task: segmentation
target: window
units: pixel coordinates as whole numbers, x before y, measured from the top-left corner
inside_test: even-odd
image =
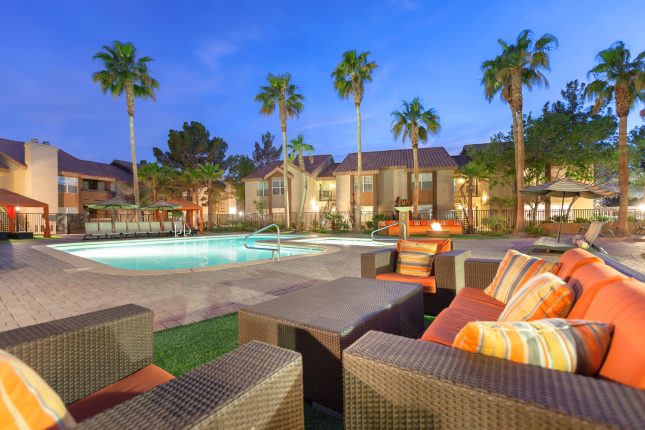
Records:
[[[110,191],[111,187],[110,182],[100,181],[96,180],[84,179],[83,182],[83,191]]]
[[[419,190],[432,190],[432,175],[431,171],[426,173],[419,173]],[[412,174],[411,177],[411,186],[413,190],[414,188],[414,174]]]
[[[318,200],[322,201],[326,201],[333,200],[333,196],[331,183],[329,182],[321,182],[319,185],[319,195]]]
[[[58,176],[58,193],[69,193],[74,194],[78,193],[78,178],[72,177]]]
[[[373,190],[373,176],[362,176],[362,184],[363,182],[362,192],[372,192]],[[354,177],[354,192],[358,192],[358,185],[356,179],[356,177]]]
[[[272,180],[272,194],[275,195],[283,195],[284,193],[284,180],[282,179],[276,179]]]
[[[266,182],[259,182],[258,185],[256,192],[256,195],[259,196],[268,196],[269,194],[268,187],[268,183]]]

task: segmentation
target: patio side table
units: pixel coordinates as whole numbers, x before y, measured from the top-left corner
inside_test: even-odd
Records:
[[[242,309],[238,313],[240,345],[256,340],[300,352],[303,357],[304,397],[326,407],[342,412],[343,408],[342,379],[342,351],[368,331],[373,330],[410,337],[418,337],[424,328],[423,317],[423,290],[420,285],[376,280],[372,279],[344,277],[324,284],[311,287],[262,303]]]

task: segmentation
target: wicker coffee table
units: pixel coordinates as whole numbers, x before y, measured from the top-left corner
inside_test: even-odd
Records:
[[[304,390],[305,397],[315,402],[341,412],[343,405],[342,384],[342,351],[368,331],[373,330],[410,337],[418,337],[423,329],[423,291],[421,285],[376,280],[372,279],[344,277],[328,283],[297,291],[279,298],[239,310],[239,345],[256,340],[300,352],[303,356]]]

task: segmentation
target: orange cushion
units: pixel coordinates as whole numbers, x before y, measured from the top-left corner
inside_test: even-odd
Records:
[[[505,306],[505,304],[488,295],[482,290],[477,288],[472,288],[467,287],[460,289],[456,296],[462,298],[490,304],[495,305],[503,309]]]
[[[162,369],[154,365],[149,365],[135,373],[90,395],[71,404],[68,408],[73,417],[79,422],[98,414],[108,409],[154,388],[173,379],[174,376]]]
[[[411,276],[430,276],[432,272],[433,257],[437,252],[438,245],[431,243],[420,243],[412,241],[402,241],[397,257],[396,269],[396,273]]]
[[[555,319],[543,319],[529,322],[502,322],[480,321],[468,323],[455,338],[453,346],[466,351],[479,353],[516,362],[535,365],[551,369],[593,376],[598,372],[609,347],[613,325],[600,322],[553,318]]]
[[[500,302],[492,303],[470,298],[467,294],[461,294],[462,289],[456,296],[450,304],[449,308],[460,310],[471,315],[477,315],[479,319],[490,320],[496,320],[503,311],[505,306]],[[481,295],[485,295],[483,291]]]
[[[645,330],[645,283],[632,279],[623,279],[610,284],[600,290],[584,315],[584,319],[606,322],[614,325],[614,333],[610,349],[598,375],[604,378],[641,389],[645,389],[645,342],[643,342],[643,334]]]
[[[436,293],[436,281],[434,276],[427,276],[421,277],[404,275],[396,273],[384,273],[376,275],[376,279],[383,280],[393,281],[397,282],[414,283],[422,285],[425,293]]]
[[[611,267],[603,263],[591,263],[580,267],[572,274],[568,283],[573,287],[576,294],[576,301],[568,317],[572,319],[576,319],[583,318],[586,312],[597,293],[607,285],[621,279],[626,279],[627,277]]]
[[[547,272],[535,276],[528,280],[525,285],[518,289],[507,304],[497,321],[506,322],[511,322],[530,321],[548,318],[566,318],[570,311],[573,305],[575,297],[575,293],[572,287],[571,287],[556,275]]]
[[[447,252],[452,250],[452,243],[450,239],[418,239],[414,238],[413,242],[427,244],[437,244],[437,254]],[[401,251],[401,247],[403,240],[399,240],[397,243],[397,252]]]
[[[579,248],[574,248],[563,253],[558,262],[560,266],[556,274],[565,281],[568,282],[570,277],[576,270],[584,265],[591,263],[595,263],[604,264],[603,260],[587,251]]]
[[[420,340],[431,341],[449,346],[451,346],[459,331],[470,322],[481,320],[485,320],[496,319],[502,309],[496,313],[492,311],[490,307],[478,307],[474,306],[467,309],[446,308],[434,320],[422,336]]]

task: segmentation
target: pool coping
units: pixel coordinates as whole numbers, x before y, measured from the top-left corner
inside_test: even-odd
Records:
[[[124,276],[157,276],[188,273],[208,272],[222,270],[252,266],[270,263],[278,263],[300,258],[307,258],[335,253],[341,250],[341,247],[311,243],[309,247],[321,248],[319,252],[283,257],[279,260],[268,259],[264,259],[246,262],[225,264],[213,266],[160,270],[142,270],[118,268],[81,257],[53,248],[48,245],[37,245],[31,246],[31,248],[72,266],[73,268],[63,270],[69,273],[77,272]],[[305,248],[306,242],[301,242],[302,246],[289,244],[289,246]],[[66,244],[81,244],[85,242],[71,242]],[[263,244],[260,240],[258,243]]]

